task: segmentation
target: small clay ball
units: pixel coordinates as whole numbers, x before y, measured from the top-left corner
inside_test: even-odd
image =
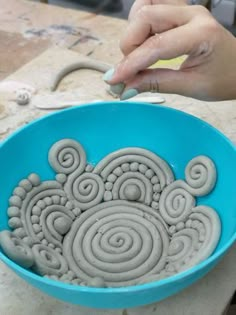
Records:
[[[170,234],[174,234],[176,231],[176,226],[173,225],[169,227],[169,232]]]
[[[43,245],[47,246],[48,245],[48,241],[45,239],[44,239],[41,241]]]
[[[17,187],[16,189],[15,187],[14,193],[13,191],[14,195],[16,195],[23,199],[23,197],[24,199],[26,195],[26,191],[21,187]]]
[[[106,182],[105,187],[106,190],[108,191],[112,190],[113,186],[114,185],[110,182]]]
[[[106,287],[106,285],[104,279],[100,277],[95,277],[91,279],[90,279],[88,283],[88,286],[93,287],[102,288]]]
[[[112,199],[112,195],[111,191],[105,191],[104,196],[104,201],[111,201]]]
[[[52,195],[52,200],[54,204],[59,204],[60,202],[60,196],[56,195],[54,195],[53,197]]]
[[[33,245],[33,241],[31,237],[27,236],[23,238],[23,240],[27,245],[31,247]]]
[[[94,168],[95,167],[91,164],[87,164],[85,170],[87,172],[92,172]]]
[[[156,175],[152,177],[151,182],[153,184],[155,184],[159,183],[159,179]]]
[[[61,205],[65,205],[67,202],[68,201],[66,197],[61,197],[61,200],[60,201]]]
[[[45,237],[44,236],[43,232],[39,232],[37,235],[38,239],[41,240]]]
[[[54,226],[56,231],[62,235],[66,234],[69,230],[72,224],[72,220],[71,220],[68,218],[61,217],[57,218],[54,222]]]
[[[28,180],[30,181],[33,186],[37,186],[40,185],[41,181],[39,176],[37,174],[33,173],[28,176]]]
[[[139,171],[144,174],[145,174],[148,169],[149,168],[145,165],[144,164],[140,164],[139,167]]]
[[[20,217],[20,211],[18,207],[12,206],[13,207],[9,207],[7,211],[9,217]]]
[[[34,224],[39,223],[40,220],[38,216],[36,215],[32,215],[31,218],[31,222]]]
[[[20,238],[24,238],[26,236],[26,232],[25,232],[24,228],[18,228],[14,230],[13,233],[16,237]]]
[[[123,163],[121,166],[121,167],[124,172],[128,172],[130,169],[129,163]]]
[[[22,201],[20,197],[18,196],[11,196],[9,200],[10,207],[11,206],[21,207]]]
[[[22,179],[24,180],[20,181],[19,186],[20,186],[26,190],[28,192],[32,189],[32,185],[30,181],[27,179]]]
[[[59,183],[64,184],[66,182],[67,178],[68,177],[64,174],[57,174],[56,177],[56,179]]]
[[[160,184],[155,184],[153,187],[153,191],[158,193],[161,192],[161,188]]]
[[[116,181],[117,177],[116,175],[112,174],[110,174],[107,179],[108,181],[109,182],[114,183]]]
[[[44,200],[45,204],[48,206],[52,205],[53,202],[51,198],[49,197],[45,197]]]
[[[151,205],[152,208],[156,210],[160,209],[159,208],[159,204],[160,203],[153,201]]]
[[[37,202],[37,206],[41,208],[42,209],[44,209],[46,207],[46,203],[42,200],[40,200]]]
[[[145,176],[150,179],[153,177],[154,173],[154,171],[150,169],[149,169],[145,172]]]
[[[124,173],[123,172],[121,168],[122,167],[117,167],[113,172],[115,175],[119,177],[120,176]]]
[[[42,230],[40,225],[38,224],[33,224],[33,228],[36,234],[37,233],[38,233]]]
[[[66,204],[66,208],[70,210],[73,210],[74,207],[72,202],[70,201],[69,200]]]
[[[139,187],[135,184],[129,184],[131,185],[127,185],[124,190],[124,194],[127,200],[132,201],[136,201],[140,199],[141,195],[141,191]]]
[[[75,216],[79,216],[81,214],[81,210],[78,208],[74,208],[72,211]]]
[[[159,201],[160,197],[160,193],[154,193],[153,196],[153,200],[155,201]]]
[[[17,91],[16,100],[17,104],[20,105],[27,105],[30,101],[32,96],[31,93],[23,89],[19,89],[21,90]]]
[[[22,223],[20,219],[21,218],[15,217],[11,217],[13,218],[9,219],[8,223],[11,228],[13,229],[17,228],[22,227]]]
[[[41,209],[39,206],[34,206],[32,210],[33,215],[35,215],[39,216],[40,215],[42,210]]]
[[[130,169],[132,172],[136,172],[138,170],[139,166],[140,165],[136,162],[132,162],[130,165]]]

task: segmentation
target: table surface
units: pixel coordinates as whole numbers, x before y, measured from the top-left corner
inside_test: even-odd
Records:
[[[67,48],[74,52],[112,63],[117,63],[121,57],[119,49],[119,39],[126,26],[126,21],[103,16],[99,16],[86,12],[78,11],[22,0],[10,0],[6,1],[0,0],[0,80],[10,77],[13,73],[48,49],[55,47]],[[90,309],[63,303],[45,295],[27,284],[0,262],[0,314],[5,315],[58,315],[62,314],[95,315],[133,315],[150,314],[197,315],[201,314],[208,315],[219,315],[223,313],[235,290],[236,276],[236,246],[234,246],[222,260],[209,274],[186,290],[161,302],[141,308],[111,311]],[[182,110],[192,114],[207,121],[223,132],[227,136],[236,144],[236,101],[213,103],[202,102],[176,95],[164,95],[168,106]],[[21,116],[17,110],[13,110],[2,104],[0,95],[0,139],[4,138],[18,127],[41,115],[47,114],[31,107],[20,109]]]

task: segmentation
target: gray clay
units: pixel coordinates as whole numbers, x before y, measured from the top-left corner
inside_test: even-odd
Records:
[[[198,156],[189,162],[185,170],[186,180],[174,180],[173,172],[167,163],[155,154],[147,150],[139,148],[126,148],[112,153],[103,159],[94,167],[87,163],[85,152],[81,144],[72,139],[63,139],[54,144],[51,148],[48,156],[50,165],[56,172],[55,181],[41,181],[37,174],[31,174],[18,184],[9,200],[8,217],[9,226],[14,232],[4,231],[0,233],[0,245],[4,253],[18,264],[27,268],[31,267],[37,274],[75,285],[97,287],[116,287],[140,284],[160,280],[195,265],[211,255],[218,243],[221,231],[221,222],[216,212],[211,208],[202,205],[196,206],[195,196],[201,196],[209,193],[214,187],[216,180],[216,170],[213,162],[205,156]]]
[[[124,190],[124,195],[126,199],[126,200],[133,201],[138,201],[140,199],[141,195],[141,191],[139,187],[137,186],[139,185],[133,184],[129,184],[131,185],[127,185]]]
[[[165,265],[169,242],[167,228],[160,216],[150,208],[140,204],[133,205],[126,201],[111,201],[96,206],[86,211],[74,222],[70,231],[65,237],[63,244],[63,255],[67,258],[70,269],[74,271],[76,275],[84,281],[89,282],[90,275],[96,274],[96,276],[104,279],[105,283],[109,286],[116,287],[135,284],[137,280],[150,271],[157,272],[163,269]],[[133,247],[129,247],[133,242]]]
[[[91,59],[89,60],[82,60],[71,64],[66,66],[59,71],[55,76],[51,85],[51,91],[55,91],[57,88],[60,82],[64,77],[73,72],[76,71],[83,69],[88,69],[97,71],[103,73],[107,72],[112,66],[110,65],[97,60],[93,60]]]
[[[134,163],[138,163],[140,169],[144,174],[150,168],[159,179],[161,183],[161,187],[163,188],[168,185],[174,180],[174,176],[172,171],[166,162],[155,154],[145,149],[137,148],[126,148],[114,152],[110,154],[106,157],[95,167],[93,172],[100,175],[101,177],[105,179],[120,165],[124,172],[130,171],[130,166]]]
[[[176,224],[180,221],[186,220],[195,205],[196,201],[195,199],[186,189],[187,186],[185,182],[181,180],[176,180],[164,189],[160,197],[159,204],[159,210],[162,216],[167,223],[171,225]]]
[[[11,202],[13,201],[14,206],[9,207],[8,212],[10,215],[9,222],[9,226],[14,229],[18,230],[22,228],[20,231],[16,231],[16,235],[23,238],[27,236],[32,238],[34,242],[42,241],[46,239],[48,243],[51,243],[61,248],[63,236],[69,230],[72,223],[76,216],[73,212],[71,207],[71,203],[69,203],[65,193],[62,189],[61,184],[55,181],[45,181],[42,184],[37,174],[31,174],[27,180],[21,180],[19,188],[24,189],[27,187],[27,191],[25,191],[25,197],[20,200],[20,204],[17,199],[17,201],[10,198]],[[31,182],[31,187],[27,183]],[[29,191],[29,186],[32,189]],[[16,188],[13,192],[16,193]]]
[[[32,97],[31,93],[28,91],[24,89],[21,89],[17,91],[16,100],[17,104],[20,105],[25,105],[29,104]]]
[[[100,277],[95,277],[89,280],[91,281],[88,282],[88,286],[93,287],[102,288],[106,287],[106,285],[104,279]]]
[[[101,177],[96,174],[86,172],[81,175],[75,171],[73,174],[69,175],[64,187],[66,193],[70,200],[72,200],[76,207],[78,207],[82,210],[88,209],[101,202],[103,198],[105,190],[104,183]]]
[[[3,251],[8,257],[21,266],[26,268],[30,268],[34,263],[34,257],[31,248],[27,245],[20,239],[15,236],[9,231],[5,230],[0,232],[0,246]]]
[[[66,273],[68,272],[68,265],[64,257],[54,250],[49,247],[42,244],[34,244],[32,248],[33,254],[35,258],[35,262],[33,266],[33,270],[37,272],[39,274],[43,276],[46,275],[54,275],[61,276]]]
[[[76,169],[77,174],[81,174],[85,170],[86,164],[86,155],[84,150],[80,144],[76,141],[72,139],[64,139],[55,143],[50,150],[48,158],[50,164],[55,171],[60,173],[67,174],[73,173]]]
[[[198,156],[190,161],[186,167],[185,172],[186,181],[188,185],[186,188],[189,192],[195,196],[203,196],[209,193],[214,188],[216,181],[216,169],[214,163],[208,157],[204,156]]]

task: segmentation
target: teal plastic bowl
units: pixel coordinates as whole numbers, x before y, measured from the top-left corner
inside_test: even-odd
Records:
[[[190,285],[206,274],[220,260],[236,239],[236,192],[235,188],[236,172],[236,149],[224,135],[206,123],[192,116],[179,111],[161,106],[120,102],[108,103],[89,104],[58,112],[39,119],[18,130],[0,145],[0,210],[0,230],[7,228],[7,211],[8,201],[13,189],[18,182],[32,172],[37,172],[44,180],[53,179],[55,175],[49,165],[47,159],[47,154],[52,144],[63,138],[74,138],[82,144],[86,151],[89,162],[96,163],[113,151],[124,147],[133,146],[143,147],[156,153],[169,162],[177,178],[184,178],[184,169],[189,160],[198,155],[207,155],[215,162],[218,172],[218,179],[217,184],[213,192],[207,196],[197,200],[201,203],[215,208],[221,218],[222,226],[222,233],[219,244],[212,256],[196,266],[186,271],[159,281],[141,285],[119,288],[97,288],[74,286],[58,282],[39,276],[28,270],[23,269],[0,252],[0,259],[22,278],[42,291],[61,300],[72,303],[97,308],[123,308],[140,306],[161,300],[176,293]]]

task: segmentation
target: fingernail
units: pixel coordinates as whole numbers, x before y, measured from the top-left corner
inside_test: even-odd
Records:
[[[120,99],[122,100],[126,100],[131,98],[134,97],[139,94],[138,90],[136,89],[130,89],[126,90],[121,96]]]
[[[106,81],[106,82],[111,80],[114,74],[115,70],[116,69],[112,68],[108,70],[103,76],[103,80]]]
[[[121,95],[125,87],[125,84],[123,83],[118,83],[120,84],[112,85],[111,84],[110,89],[112,93],[117,95]]]

